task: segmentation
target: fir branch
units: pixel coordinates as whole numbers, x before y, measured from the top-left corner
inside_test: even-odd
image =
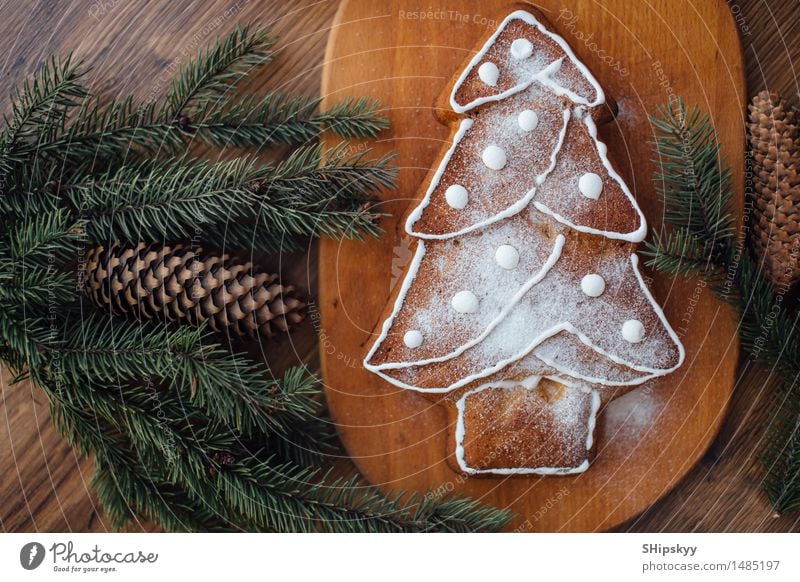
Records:
[[[714,245],[712,241],[704,240],[691,233],[688,228],[677,227],[664,234],[655,231],[651,240],[645,241],[645,249],[639,252],[647,258],[646,262],[647,266],[663,272],[669,272],[675,275],[694,276],[698,273],[705,273],[709,276],[713,276],[715,272],[714,255]]]
[[[8,221],[15,220],[25,221],[31,217],[57,210],[62,205],[57,186],[60,177],[67,173],[63,166],[46,160],[39,156],[29,160],[23,164],[16,164],[12,173],[4,176],[5,191],[0,196],[0,211]]]
[[[110,240],[133,240],[192,239],[205,225],[218,224],[241,220],[247,216],[247,210],[254,202],[254,196],[248,184],[262,175],[263,171],[255,166],[255,158],[243,157],[232,161],[214,164],[203,160],[192,160],[176,164],[172,162],[148,162],[123,168],[69,188],[65,195],[86,223],[87,233],[92,241],[103,242]]]
[[[62,60],[51,57],[32,78],[24,81],[21,87],[14,92],[10,117],[4,116],[5,128],[0,136],[0,172],[5,175],[11,172],[11,164],[23,162],[26,158],[20,155],[21,146],[35,147],[55,134],[62,128],[70,109],[86,96],[86,92],[80,83],[83,73],[80,68],[80,63],[75,63],[70,56]]]
[[[248,220],[228,222],[224,224],[213,224],[204,229],[204,237],[211,245],[221,249],[235,248],[255,250],[269,252],[296,252],[304,249],[309,244],[306,239],[280,231],[276,232],[266,226],[265,222],[257,218]]]
[[[317,379],[300,368],[291,368],[280,378],[270,378],[267,370],[241,355],[231,354],[213,341],[203,328],[181,327],[174,329],[146,322],[129,322],[93,313],[82,318],[78,323],[66,317],[61,337],[41,346],[58,365],[54,372],[62,383],[77,385],[85,382],[87,378],[113,385],[131,385],[142,380],[143,370],[157,382],[165,384],[207,413],[246,435],[256,432],[288,432],[293,422],[309,420],[319,409]]]
[[[24,317],[21,326],[18,310],[6,309],[0,309],[0,344],[4,358],[3,362],[18,378],[24,378],[26,367],[33,368],[41,364],[41,356],[39,348],[42,342],[51,341],[53,334],[44,318],[32,317]]]
[[[152,413],[153,405],[126,396],[117,413],[110,394],[100,389],[93,392],[90,406],[70,394],[55,395],[59,430],[75,432],[71,440],[91,439],[81,445],[87,450],[99,450],[99,472],[104,473],[125,470],[124,475],[104,476],[103,502],[109,504],[116,523],[120,523],[129,515],[128,504],[133,504],[137,513],[151,514],[172,529],[183,529],[194,525],[163,514],[172,511],[173,503],[159,507],[153,498],[155,492],[168,483],[185,489],[178,506],[201,507],[205,516],[214,516],[224,523],[242,523],[251,531],[331,531],[335,532],[384,531],[493,531],[503,526],[511,518],[506,512],[479,507],[473,502],[456,499],[438,500],[431,497],[421,501],[413,497],[401,503],[402,496],[384,496],[369,488],[363,488],[354,480],[329,480],[317,470],[274,461],[252,453],[242,454],[231,465],[214,467],[214,476],[208,480],[210,452],[224,450],[235,442],[233,436],[211,425],[197,431],[191,417],[199,412],[190,410],[185,429],[178,428],[173,420],[178,411],[173,395],[159,393],[158,402],[163,420]],[[142,464],[140,475],[146,475],[151,485],[143,488],[137,473],[125,468]],[[174,441],[162,434],[166,421]],[[116,433],[120,418],[124,419],[125,432]],[[100,417],[87,418],[86,409],[94,410]],[[165,451],[177,446],[179,454],[165,455]],[[130,446],[124,444],[128,438],[134,438]]]
[[[381,190],[392,187],[397,170],[390,164],[394,156],[386,156],[376,159],[366,159],[368,152],[349,154],[343,146],[335,148],[324,154],[319,146],[299,149],[278,165],[270,175],[261,180],[258,208],[258,220],[268,229],[288,235],[313,236],[318,233],[335,238],[361,238],[363,233],[374,235],[378,232],[375,223],[376,215],[363,206]]]
[[[78,297],[73,274],[51,267],[45,267],[37,265],[23,266],[15,263],[12,267],[8,268],[0,281],[0,308],[18,314],[28,314],[20,316],[28,318],[38,313],[44,314],[50,307],[56,307],[74,300]],[[0,262],[0,268],[4,267]]]
[[[204,503],[197,502],[182,491],[162,481],[157,481],[152,473],[147,473],[150,469],[137,463],[133,454],[121,461],[106,459],[104,455],[99,455],[96,461],[97,466],[91,482],[114,529],[120,529],[139,515],[159,524],[168,532],[229,532],[234,525],[222,519]]]
[[[731,172],[722,155],[711,120],[695,107],[689,113],[680,99],[675,103],[659,107],[657,116],[651,117],[655,138],[652,144],[657,157],[654,161],[659,169],[654,175],[654,181],[664,204],[664,219],[666,223],[685,229],[705,247],[711,249],[730,248],[735,238],[734,220],[731,210],[732,199]]]
[[[193,118],[183,118],[178,122],[158,118],[154,102],[136,106],[130,96],[104,103],[96,100],[87,103],[59,136],[49,141],[41,141],[21,149],[20,153],[45,155],[56,161],[90,159],[100,161],[105,159],[138,160],[144,155],[173,156],[187,148],[194,140],[221,148],[261,148],[282,145],[303,145],[318,139],[326,129],[339,136],[349,138],[372,138],[389,125],[388,121],[377,113],[377,102],[346,99],[323,113],[315,113],[319,99],[271,94],[259,99],[253,97],[240,100],[227,109],[218,111],[209,104],[206,110],[198,111]]]
[[[341,147],[324,156],[319,145],[300,149],[274,167],[256,165],[254,158],[242,157],[229,162],[214,163],[198,160],[179,163],[148,162],[123,169],[71,187],[64,193],[72,206],[79,210],[90,239],[101,243],[113,239],[134,240],[187,239],[204,230],[209,241],[217,246],[255,244],[271,251],[279,241],[297,236],[319,236],[359,238],[365,233],[376,234],[375,215],[362,207],[379,190],[392,186],[395,173],[389,156],[371,160],[365,158],[363,153],[348,156]],[[257,228],[265,230],[260,236],[249,237]]]
[[[178,121],[181,115],[191,116],[192,109],[207,108],[210,103],[219,109],[225,108],[226,96],[232,94],[236,84],[244,78],[253,68],[264,64],[272,58],[269,49],[274,42],[265,29],[259,27],[237,26],[235,30],[209,48],[200,56],[191,60],[182,66],[166,95],[164,105],[158,117],[168,121]]]
[[[240,100],[223,111],[201,111],[183,127],[187,133],[217,147],[252,147],[259,148],[277,145],[304,145],[318,139],[326,128],[336,135],[349,139],[360,138],[372,138],[388,126],[388,121],[377,113],[378,103],[363,99],[345,99],[321,114],[316,112],[321,100],[277,94],[269,94],[259,100],[253,97]]]
[[[243,99],[231,104],[227,95],[247,70],[268,60],[271,41],[263,30],[240,27],[182,68],[160,107],[153,101],[137,104],[130,96],[112,99],[106,104],[97,99],[87,101],[66,124],[69,110],[77,107],[77,98],[60,100],[58,122],[50,131],[43,131],[44,121],[35,115],[30,123],[38,128],[38,139],[23,141],[15,150],[18,161],[49,160],[47,168],[57,164],[70,180],[130,161],[136,161],[147,155],[176,156],[195,139],[217,146],[258,147],[280,144],[301,144],[317,138],[326,127],[338,135],[349,137],[374,137],[388,122],[377,114],[377,104],[364,100],[346,99],[324,113],[315,113],[319,100],[272,95],[259,99]],[[66,76],[81,97],[87,93],[78,83],[80,75],[67,67],[54,62],[54,72],[44,74],[44,81],[32,86],[52,88],[51,77]],[[32,91],[29,106],[36,112],[35,104],[47,103],[48,95]],[[54,95],[73,95],[70,91],[56,87],[52,91]],[[8,155],[1,155],[0,162],[8,163]],[[23,114],[18,124],[24,128]],[[4,200],[2,206],[13,207]],[[192,117],[185,115],[190,108]]]
[[[47,212],[43,212],[11,225],[7,234],[11,260],[26,265],[36,265],[43,268],[71,259],[76,251],[81,240],[84,224],[79,220],[75,220],[63,209],[55,209]]]
[[[215,415],[228,424],[249,435],[256,431],[265,432],[288,432],[292,423],[306,421],[318,412],[319,380],[302,368],[289,368],[282,377],[269,378],[267,371],[251,362],[243,356],[230,354],[220,347],[213,345],[205,348],[203,369],[195,372],[197,383],[195,402],[206,409],[215,411]],[[192,361],[194,368],[199,367]]]
[[[383,130],[389,127],[389,121],[378,114],[380,101],[363,98],[357,99],[346,99],[337,103],[318,117],[318,122],[323,124],[335,134],[345,139],[364,138],[374,138]]]
[[[800,447],[798,443],[798,424],[800,417],[800,388],[797,383],[800,372],[800,341],[798,323],[800,312],[789,310],[784,301],[783,291],[778,293],[761,274],[758,266],[736,240],[735,219],[732,203],[731,170],[720,153],[719,145],[709,117],[695,108],[688,115],[680,100],[675,108],[663,107],[652,121],[657,136],[654,143],[661,170],[655,179],[665,203],[665,221],[672,230],[667,236],[657,235],[647,243],[648,265],[672,275],[693,275],[703,278],[719,298],[732,304],[740,314],[739,329],[741,345],[754,362],[771,366],[785,383],[777,397],[774,416],[768,431],[767,444],[763,457],[765,475],[762,484],[776,512],[790,511],[800,507]]]
[[[272,435],[268,441],[267,448],[277,459],[303,467],[311,467],[318,466],[322,463],[330,461],[332,456],[338,456],[343,455],[339,442],[335,426],[331,420],[326,418],[315,418],[303,423],[295,423],[287,434]]]
[[[271,94],[259,99],[253,97],[230,102],[236,85],[253,68],[268,62],[272,56],[269,50],[273,41],[262,28],[239,27],[207,50],[203,56],[190,61],[180,69],[160,108],[152,101],[136,105],[129,96],[103,104],[98,100],[87,103],[58,139],[40,141],[35,145],[43,153],[56,158],[115,157],[136,156],[139,150],[151,153],[173,154],[195,138],[218,147],[261,147],[280,144],[302,144],[317,138],[325,127],[344,138],[373,137],[389,124],[377,112],[377,103],[362,99],[345,99],[322,114],[314,114],[320,100]]]
[[[424,502],[413,496],[403,503],[403,495],[384,496],[371,489],[361,489],[355,479],[330,481],[316,471],[285,465],[274,466],[269,462],[239,463],[219,471],[213,490],[219,491],[230,507],[250,521],[258,530],[279,531],[373,532],[428,531],[496,531],[508,522],[511,516],[506,512],[485,507],[482,511],[466,511],[471,502],[453,498],[446,500],[431,498]],[[198,490],[196,495],[206,498],[209,491]]]
[[[99,99],[87,100],[60,134],[52,139],[40,142],[28,148],[24,153],[45,156],[68,167],[73,166],[83,160],[90,160],[88,171],[93,174],[96,167],[104,168],[111,159],[123,164],[128,159],[135,161],[145,155],[175,155],[186,147],[186,135],[178,126],[155,118],[155,103],[137,105],[129,95],[103,102]]]
[[[498,531],[509,522],[512,516],[508,511],[499,510],[490,506],[484,505],[472,499],[456,497],[438,498],[429,495],[424,497],[419,502],[413,520],[429,524],[422,531],[438,531],[455,533],[486,532]]]
[[[798,392],[797,376],[781,390],[776,395],[773,412],[766,438],[765,452],[761,456],[766,475],[763,486],[777,513],[782,514],[800,510],[800,436],[800,396]]]
[[[222,521],[202,503],[193,503],[180,488],[166,482],[157,471],[157,467],[147,466],[142,462],[142,455],[131,447],[123,434],[119,432],[117,421],[109,422],[89,412],[87,408],[73,406],[54,396],[51,389],[51,415],[59,433],[85,456],[93,455],[96,464],[92,484],[114,529],[119,529],[140,515],[160,524],[166,531],[229,531],[232,525]]]

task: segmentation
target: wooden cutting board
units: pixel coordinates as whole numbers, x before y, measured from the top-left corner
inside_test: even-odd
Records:
[[[399,188],[384,195],[379,209],[392,215],[382,220],[383,237],[364,241],[322,242],[319,259],[319,327],[322,367],[330,410],[349,454],[367,479],[383,489],[467,495],[496,506],[509,508],[519,516],[509,529],[528,531],[592,531],[608,529],[638,514],[670,490],[703,454],[718,431],[733,389],[738,349],[735,315],[698,281],[653,276],[652,291],[687,349],[687,360],[679,371],[654,384],[629,393],[610,404],[599,421],[597,457],[588,472],[574,476],[467,478],[453,471],[446,461],[448,425],[446,411],[417,394],[391,386],[360,365],[385,303],[414,250],[398,222],[441,149],[449,128],[437,123],[432,108],[436,96],[485,32],[496,27],[507,3],[502,1],[463,2],[442,0],[432,2],[353,0],[343,2],[331,31],[323,74],[322,96],[330,103],[345,96],[365,95],[380,98],[393,127],[374,144],[353,144],[353,151],[398,152]],[[617,119],[600,130],[612,161],[633,190],[653,230],[660,227],[663,208],[653,187],[648,112],[677,95],[711,113],[725,153],[733,168],[743,168],[743,106],[745,94],[741,51],[734,22],[724,1],[547,0],[535,3],[593,72],[619,107]],[[734,181],[740,207],[743,199],[743,175],[737,172]]]

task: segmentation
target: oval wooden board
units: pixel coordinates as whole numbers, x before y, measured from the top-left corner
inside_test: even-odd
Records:
[[[380,99],[393,126],[373,147],[375,152],[398,151],[399,188],[385,195],[380,209],[392,215],[382,221],[383,237],[362,242],[325,241],[320,245],[319,296],[322,367],[330,409],[349,454],[369,481],[383,489],[464,494],[513,511],[520,517],[509,528],[530,531],[592,531],[609,529],[634,516],[672,489],[706,450],[721,424],[734,384],[738,347],[734,314],[698,282],[655,276],[651,287],[688,351],[684,367],[659,383],[632,392],[610,404],[599,421],[598,456],[587,473],[565,477],[464,478],[447,464],[447,411],[416,394],[393,387],[362,368],[361,362],[391,289],[398,280],[413,251],[398,222],[439,153],[449,129],[435,121],[432,104],[444,85],[507,5],[501,1],[466,2],[437,0],[431,2],[354,0],[343,2],[330,34],[321,92],[328,104],[346,96],[366,95]],[[601,130],[613,161],[635,193],[653,230],[659,226],[662,209],[651,181],[648,113],[675,94],[711,113],[726,154],[734,169],[743,167],[743,65],[735,25],[724,1],[690,2],[675,0],[633,2],[620,0],[558,2],[547,0],[536,4],[594,73],[619,106],[618,119]],[[738,201],[742,200],[743,179],[736,174]],[[353,144],[354,153],[369,145]]]

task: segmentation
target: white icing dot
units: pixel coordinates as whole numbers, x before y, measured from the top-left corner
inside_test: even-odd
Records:
[[[588,297],[598,297],[603,294],[605,287],[605,281],[599,274],[588,274],[581,279],[581,289]]]
[[[485,62],[479,66],[478,72],[479,78],[487,85],[494,87],[496,85],[499,78],[499,69],[493,62]]]
[[[644,338],[645,331],[643,324],[637,320],[628,320],[623,323],[621,332],[624,339],[631,343],[640,343]]]
[[[511,44],[510,50],[511,54],[515,59],[522,60],[530,57],[533,51],[533,46],[531,42],[523,38],[519,38],[514,40]]]
[[[527,132],[534,130],[538,125],[538,115],[533,111],[528,109],[521,112],[518,117],[518,123],[521,129]]]
[[[451,305],[457,312],[466,314],[469,313],[476,313],[478,310],[479,302],[477,297],[470,291],[461,291],[454,295],[451,301]]]
[[[495,257],[497,264],[504,269],[511,270],[517,266],[519,262],[519,253],[512,245],[501,245],[496,249]]]
[[[405,345],[409,348],[414,349],[420,346],[423,342],[423,336],[421,332],[417,330],[408,330],[404,335],[403,340]]]
[[[489,168],[495,170],[500,170],[505,166],[507,161],[505,151],[497,145],[491,145],[483,150],[482,157],[483,163]]]
[[[598,200],[603,189],[603,182],[600,176],[594,173],[586,173],[580,177],[578,186],[580,191],[584,196],[593,200]]]
[[[467,190],[461,185],[451,185],[446,189],[445,196],[447,204],[452,208],[460,210],[466,207],[469,197]]]

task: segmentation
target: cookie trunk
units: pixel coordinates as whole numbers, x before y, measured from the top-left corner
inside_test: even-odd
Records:
[[[594,442],[594,429],[600,398],[596,391],[589,391],[545,378],[532,378],[521,382],[483,386],[467,393],[458,400],[453,410],[455,430],[451,432],[451,464],[460,472],[477,475],[486,474],[546,474],[555,475],[579,473],[589,468]]]

